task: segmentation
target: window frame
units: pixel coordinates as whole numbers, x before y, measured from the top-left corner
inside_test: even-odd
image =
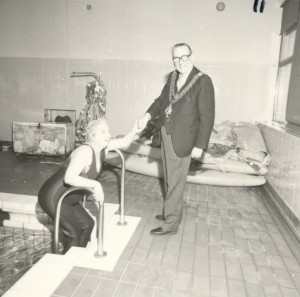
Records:
[[[285,33],[281,31],[281,40],[279,56],[278,63],[276,83],[274,99],[273,112],[272,121],[280,124],[287,125],[286,115],[288,98],[289,89],[294,56],[295,44],[297,33],[297,19],[292,19],[290,25],[286,27]],[[283,6],[291,0],[287,0],[280,6]],[[285,67],[288,71],[283,71]],[[284,92],[281,91],[284,90]]]

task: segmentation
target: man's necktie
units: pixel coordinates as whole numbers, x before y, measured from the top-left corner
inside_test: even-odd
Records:
[[[177,90],[179,91],[184,84],[185,82],[184,76],[180,75],[179,74],[179,79],[177,81]]]

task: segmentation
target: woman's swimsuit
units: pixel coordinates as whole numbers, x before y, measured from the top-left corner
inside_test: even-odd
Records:
[[[81,202],[86,191],[77,191],[72,193],[71,193],[63,200],[61,209],[60,222],[60,227],[65,235],[64,249],[65,253],[71,246],[78,246],[85,247],[89,240],[94,226],[94,220],[82,206]],[[70,162],[70,156],[64,163],[60,169],[43,184],[38,194],[38,200],[41,207],[50,217],[54,221],[55,217],[56,207],[59,199],[63,192],[71,186],[64,183],[65,174]],[[92,149],[93,155],[93,159],[88,171],[80,174],[80,176],[93,180],[97,178],[101,170],[104,151],[101,152],[100,159],[100,167],[98,171],[97,168],[96,155],[93,148],[89,144],[85,143]]]

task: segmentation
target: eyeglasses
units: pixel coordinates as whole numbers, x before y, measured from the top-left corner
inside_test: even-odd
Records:
[[[183,61],[187,61],[188,59],[191,55],[191,54],[187,55],[184,55],[180,57],[173,57],[173,59],[172,59],[174,63],[178,63],[180,60]]]

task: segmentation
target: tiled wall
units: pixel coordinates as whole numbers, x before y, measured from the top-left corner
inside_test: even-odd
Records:
[[[131,127],[135,119],[141,116],[153,100],[159,95],[167,75],[173,68],[171,61],[116,60],[30,58],[14,58],[0,57],[0,104],[1,108],[0,127],[0,140],[11,140],[12,134],[12,121],[37,122],[43,121],[44,108],[61,109],[75,109],[78,113],[86,104],[85,97],[86,93],[85,88],[86,83],[93,80],[93,77],[81,78],[70,78],[71,71],[101,72],[107,91],[107,117],[113,135],[126,133]],[[272,96],[276,75],[276,65],[266,64],[224,63],[195,62],[194,65],[211,76],[214,83],[216,96],[216,122],[225,120],[240,121],[268,120],[271,116]]]
[[[259,124],[269,152],[272,158],[267,176],[267,184],[265,185],[266,189],[285,218],[300,238],[300,153],[300,137],[297,133],[284,128],[269,124]]]

